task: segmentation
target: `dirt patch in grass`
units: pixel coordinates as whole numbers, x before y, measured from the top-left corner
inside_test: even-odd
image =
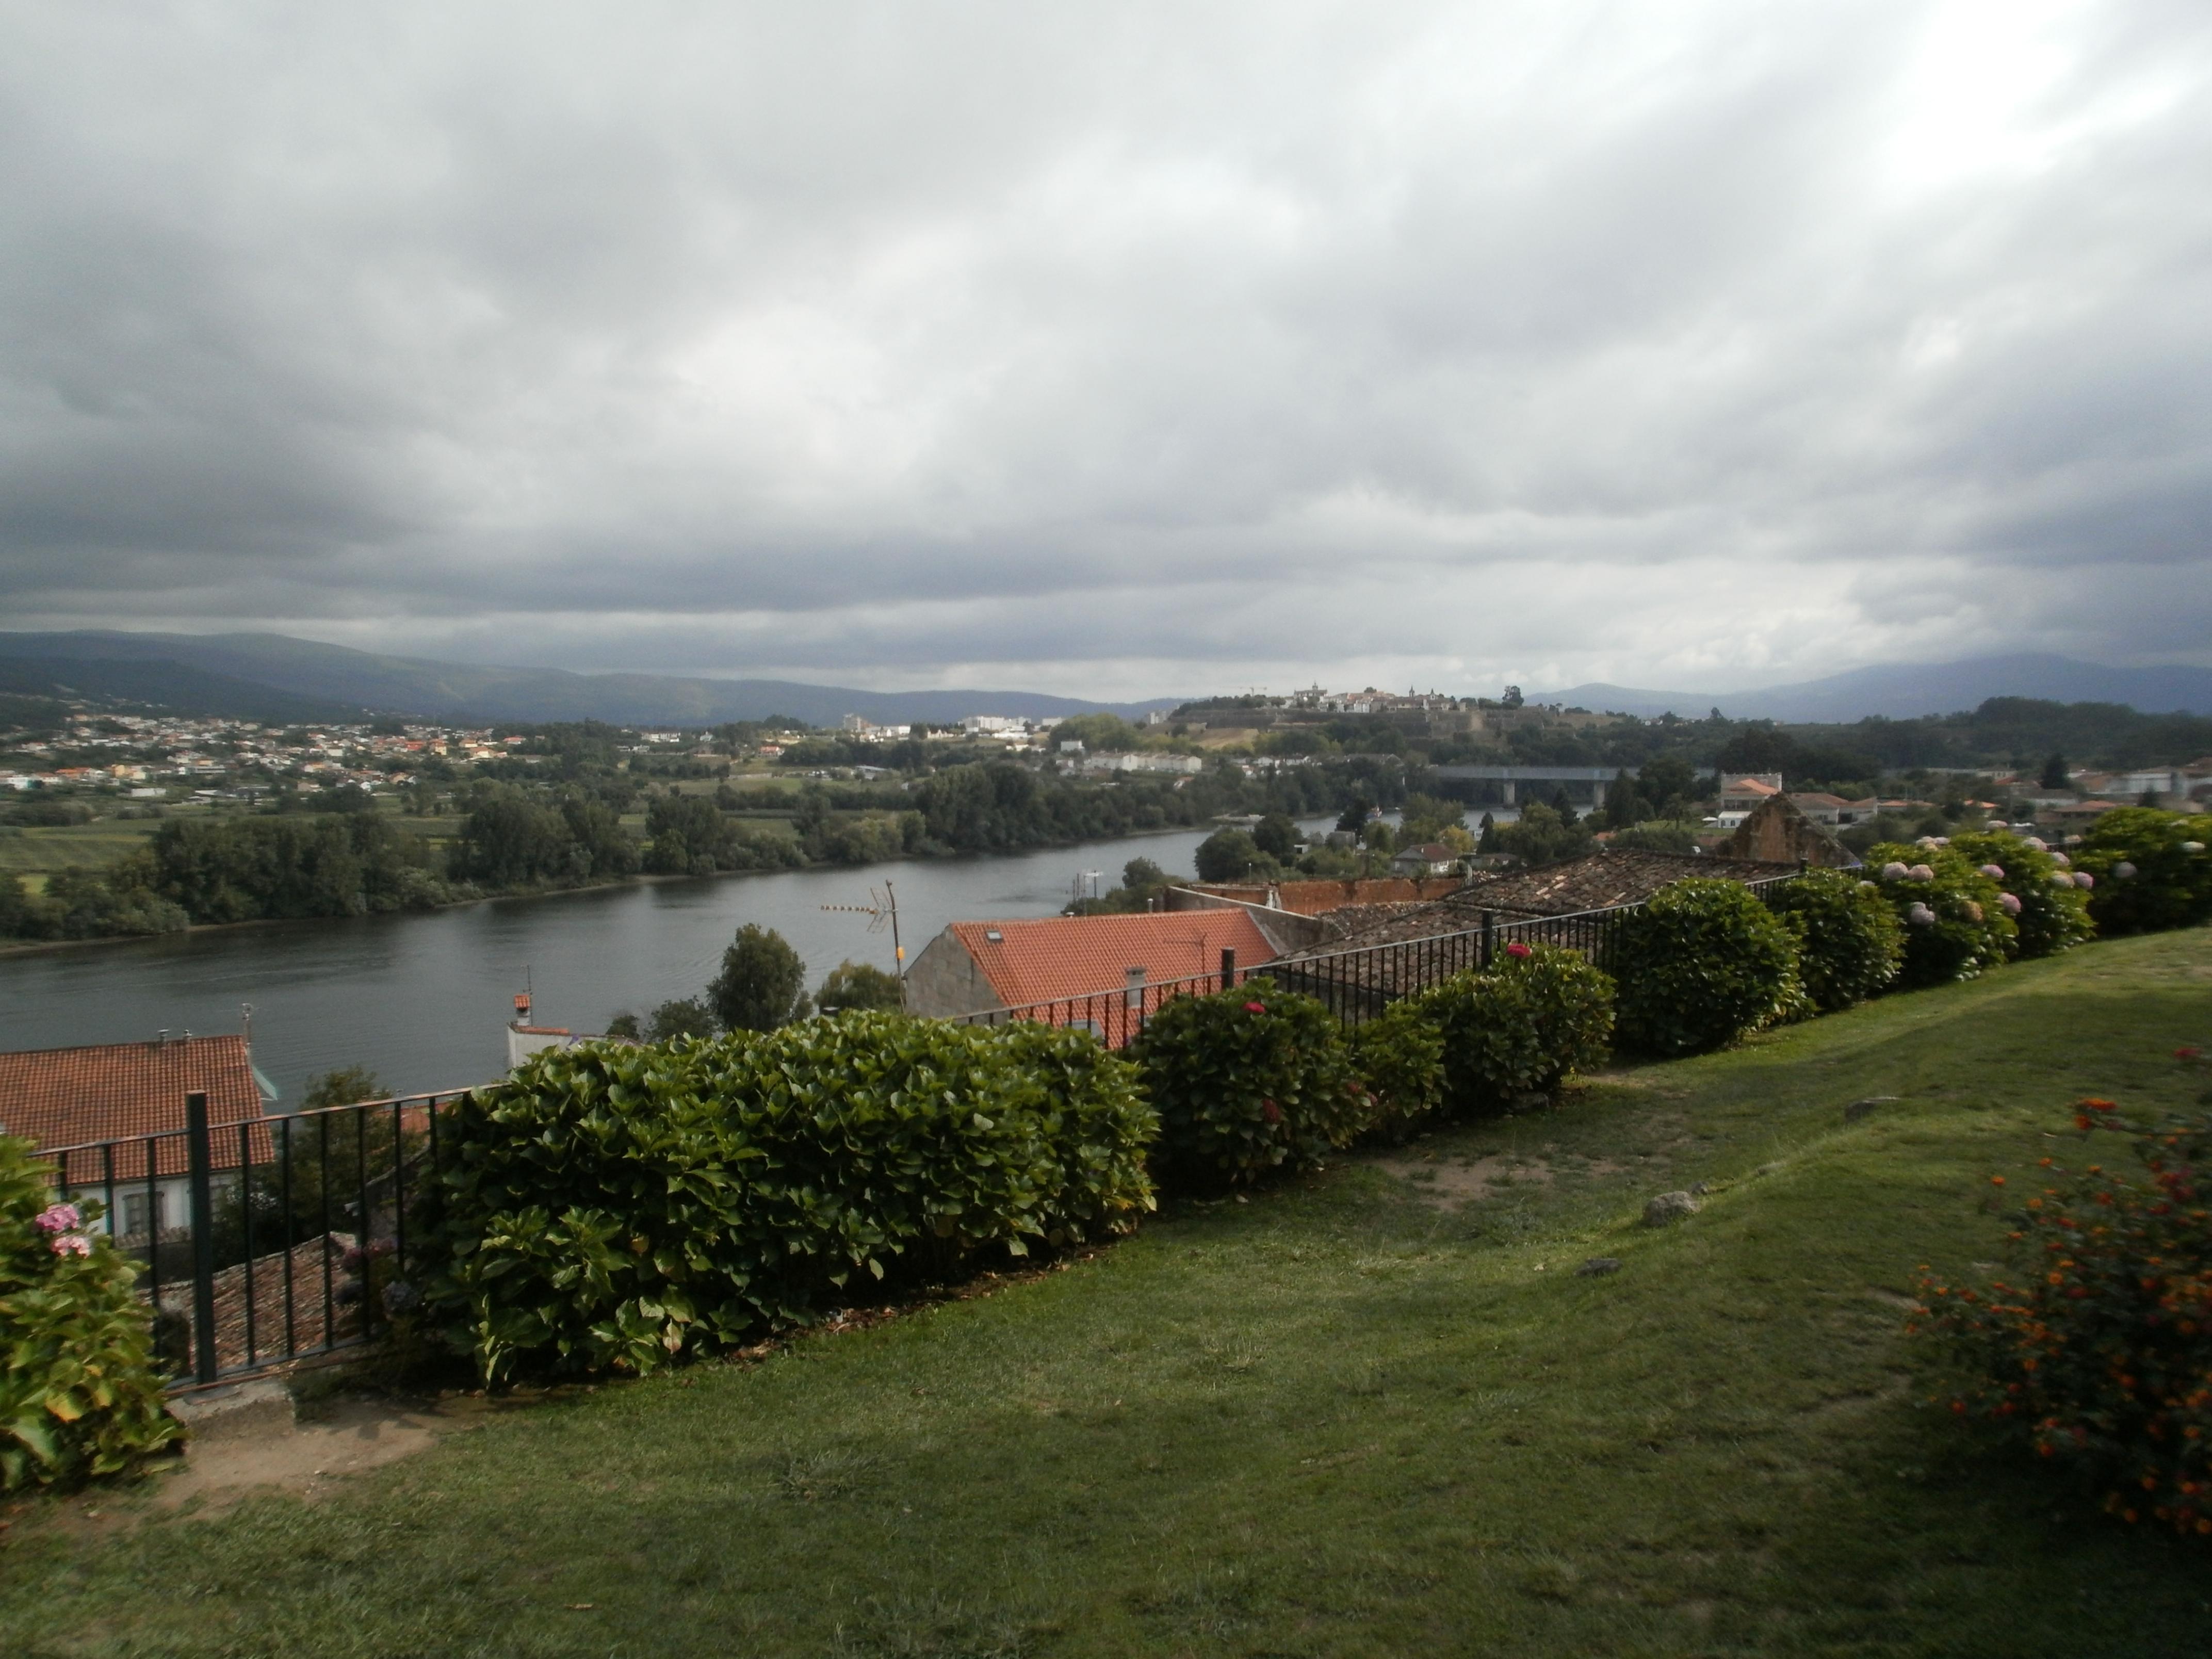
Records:
[[[1461,1157],[1439,1153],[1393,1156],[1374,1159],[1374,1166],[1406,1182],[1419,1197],[1448,1208],[1480,1201],[1516,1188],[1550,1186],[1563,1170],[1547,1158],[1512,1152],[1498,1152]],[[1564,1172],[1583,1176],[1607,1176],[1624,1173],[1629,1166],[1604,1159],[1578,1163]]]

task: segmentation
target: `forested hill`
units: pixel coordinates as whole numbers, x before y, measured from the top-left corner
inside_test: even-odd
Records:
[[[332,705],[469,723],[603,720],[619,725],[705,726],[781,715],[830,727],[851,713],[883,723],[948,722],[981,713],[1034,719],[1105,710],[1133,716],[1173,702],[1104,703],[1029,692],[983,690],[881,692],[768,679],[714,679],[629,673],[593,674],[383,655],[272,634],[204,635],[88,631],[70,633],[0,633],[0,656],[22,663],[65,658],[81,676],[103,663],[118,676],[126,664],[167,667],[181,696],[194,698],[196,712],[283,719],[334,718],[329,712],[264,716],[247,708],[200,708],[216,681],[284,693],[326,710]]]

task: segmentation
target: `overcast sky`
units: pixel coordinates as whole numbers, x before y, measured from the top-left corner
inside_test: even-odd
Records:
[[[981,684],[1121,696],[1304,684],[1750,686],[1877,662],[2039,648],[2118,662],[2212,660],[2212,3],[879,3],[0,4],[0,626],[269,629],[422,655],[900,686]]]

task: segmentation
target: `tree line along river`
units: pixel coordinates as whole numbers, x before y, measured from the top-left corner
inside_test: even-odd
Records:
[[[1207,827],[1013,854],[659,882],[479,902],[434,912],[243,926],[0,957],[0,1048],[24,1049],[152,1039],[161,1030],[204,1035],[239,1030],[241,1005],[251,1004],[254,1057],[287,1103],[297,1103],[309,1077],[342,1066],[368,1066],[396,1093],[478,1085],[501,1073],[514,994],[531,988],[538,1023],[597,1032],[613,1013],[701,992],[737,927],[751,921],[782,933],[807,962],[810,988],[843,958],[892,967],[890,933],[871,936],[866,916],[823,910],[824,905],[865,903],[887,881],[895,884],[908,962],[951,920],[1049,915],[1066,904],[1079,873],[1096,870],[1112,886],[1127,860],[1142,856],[1186,879]]]

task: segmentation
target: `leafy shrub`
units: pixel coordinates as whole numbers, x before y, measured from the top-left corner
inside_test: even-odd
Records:
[[[1130,1049],[1160,1120],[1159,1158],[1164,1179],[1185,1188],[1208,1188],[1311,1167],[1357,1137],[1367,1115],[1366,1095],[1352,1075],[1334,1019],[1320,1001],[1257,978],[1238,988],[1173,1000],[1155,1014]]]
[[[1727,880],[1692,878],[1670,884],[1616,923],[1612,970],[1618,985],[1616,1032],[1624,1046],[1656,1055],[1676,1055],[1720,1048],[1781,1018],[1803,997],[1792,933],[1746,886]]]
[[[1867,863],[1877,870],[1879,887],[1905,927],[1905,954],[1898,981],[1901,988],[1919,988],[1971,979],[2006,959],[2017,931],[2002,902],[2002,889],[1954,848],[1918,844],[1877,843],[1867,854]]]
[[[2147,1518],[2191,1534],[2212,1534],[2212,1112],[2142,1126],[2120,1121],[2109,1100],[2083,1101],[2075,1119],[2085,1141],[2099,1132],[2126,1137],[2138,1169],[2123,1170],[2096,1164],[2069,1171],[2045,1158],[2050,1182],[2013,1218],[2014,1278],[1991,1283],[1986,1293],[1947,1284],[1923,1267],[1918,1323],[1942,1336],[1964,1377],[1949,1402],[1957,1415],[1993,1425],[2006,1436],[2103,1489],[2108,1510],[2130,1522]]]
[[[739,928],[721,957],[721,971],[708,988],[707,1000],[722,1024],[731,1030],[767,1031],[806,1016],[811,1010],[811,1001],[805,989],[805,963],[779,932],[749,922]]]
[[[2041,842],[2000,831],[1963,835],[1951,838],[1952,850],[1991,875],[2000,888],[1999,904],[2012,919],[2017,933],[2011,949],[2021,959],[2053,955],[2089,939],[2096,932],[2087,905],[2087,896]]]
[[[1400,1000],[1352,1030],[1348,1044],[1352,1068],[1368,1093],[1368,1129],[1391,1141],[1402,1142],[1415,1126],[1437,1110],[1443,1103],[1445,1072],[1443,1033],[1422,1006],[1412,1000]]]
[[[653,1046],[592,1045],[535,1056],[506,1081],[457,1104],[433,1221],[452,1264],[434,1292],[490,1380],[526,1356],[556,1369],[651,1370],[678,1355],[726,1346],[757,1329],[803,1322],[859,1273],[911,1279],[964,1272],[983,1254],[1102,1237],[1151,1205],[1142,1156],[1153,1129],[1130,1066],[1083,1034],[1018,1026],[992,1030],[857,1012],[755,1034]]]
[[[1766,891],[1766,906],[1783,918],[1795,935],[1799,974],[1813,1012],[1834,1012],[1877,994],[1897,977],[1904,951],[1903,927],[1874,884],[1843,871],[1816,868]]]
[[[2071,854],[2074,866],[2095,882],[2087,899],[2088,910],[2100,933],[2115,934],[2180,927],[2212,919],[2212,815],[2185,816],[2149,808],[2119,808],[2100,816]]]
[[[27,1140],[0,1136],[0,1491],[117,1474],[179,1437],[181,1429],[167,1413],[154,1365],[150,1310],[131,1290],[136,1268],[104,1236],[85,1230],[99,1207],[55,1203]]]
[[[1441,1033],[1443,1064],[1443,1105],[1453,1116],[1505,1110],[1529,1094],[1552,1094],[1570,1071],[1595,1064],[1606,1052],[1614,1024],[1614,987],[1610,978],[1571,950],[1514,942],[1498,953],[1490,971],[1456,974],[1421,994],[1415,1005]]]

